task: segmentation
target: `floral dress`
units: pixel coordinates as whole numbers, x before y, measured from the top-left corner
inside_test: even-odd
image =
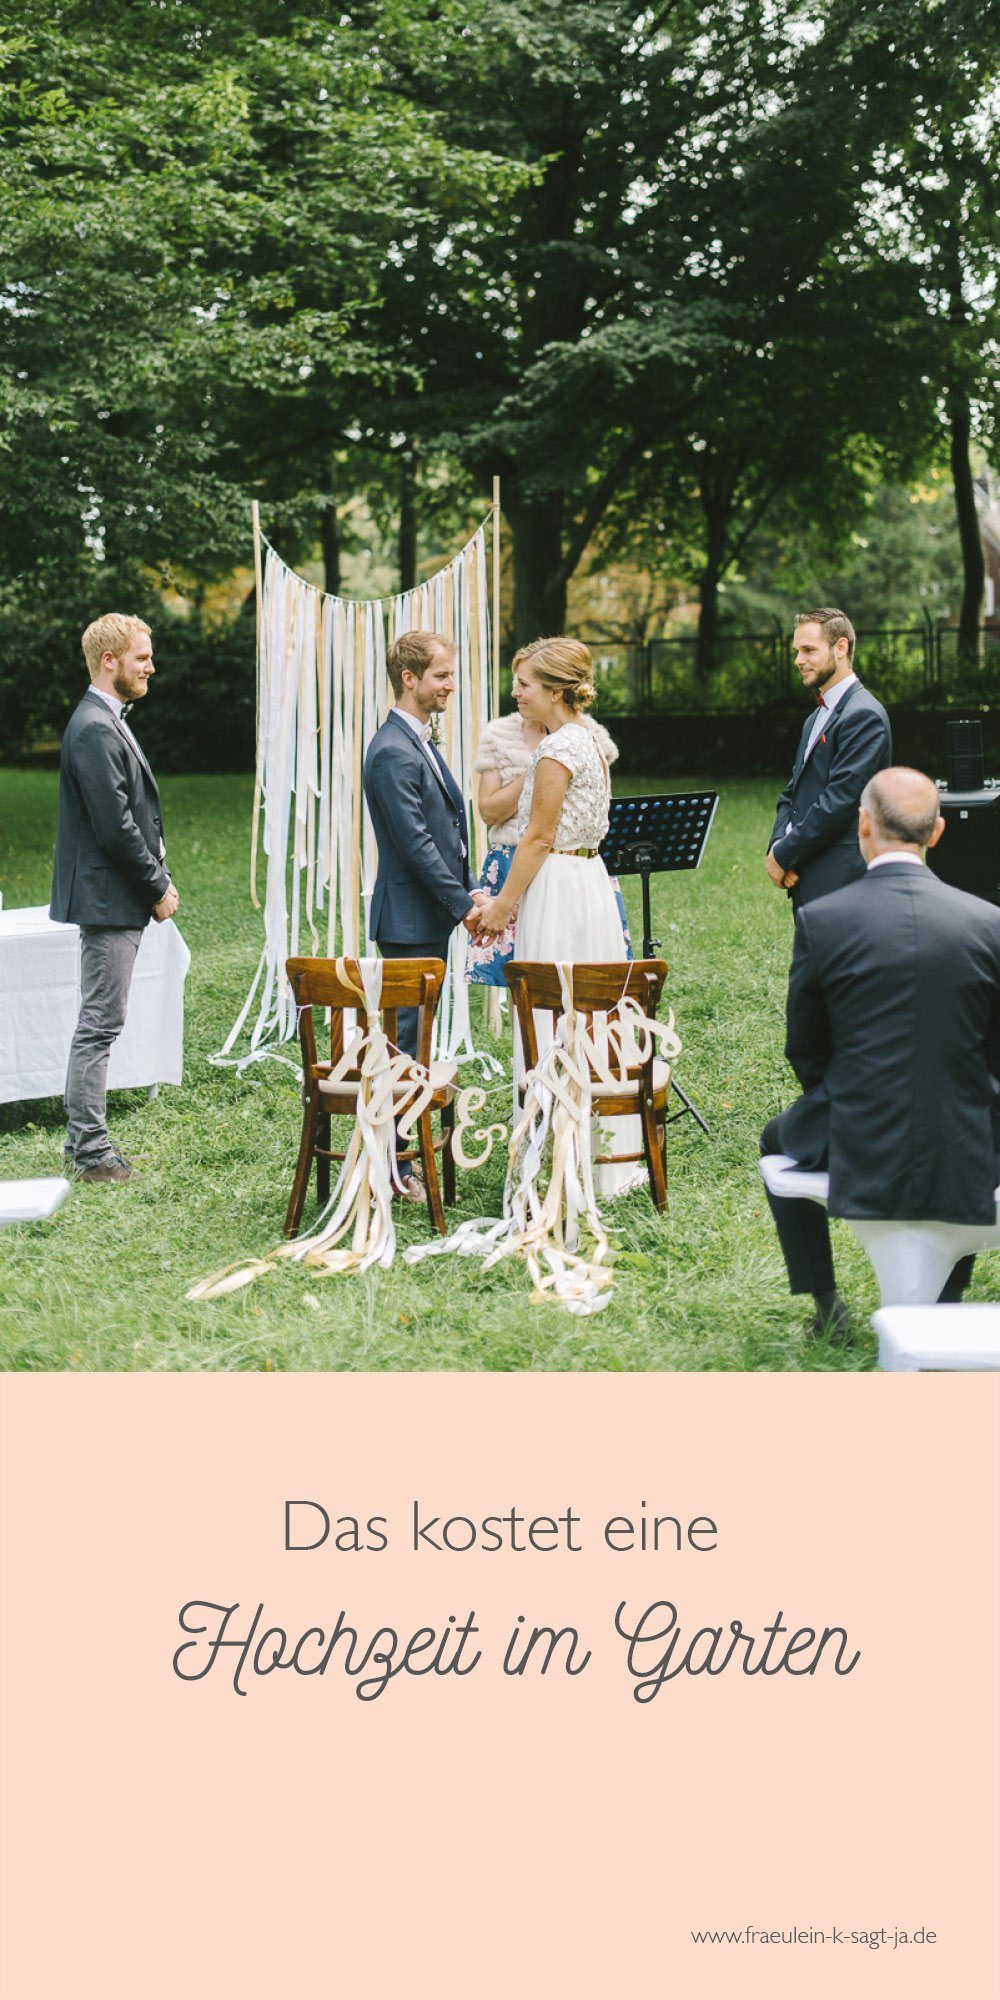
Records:
[[[475,767],[477,772],[495,771],[503,787],[520,773],[527,774],[534,754],[526,745],[524,727],[517,713],[499,718],[489,724],[482,737]],[[470,938],[467,957],[466,976],[470,982],[505,989],[504,967],[515,957],[516,914],[505,930],[480,943]],[[492,826],[492,842],[481,871],[481,885],[496,897],[506,883],[518,837],[518,811],[506,821]],[[608,766],[619,754],[607,731],[587,718],[579,725],[593,732]],[[620,916],[627,957],[630,961],[634,956],[623,899],[616,878],[611,878]]]

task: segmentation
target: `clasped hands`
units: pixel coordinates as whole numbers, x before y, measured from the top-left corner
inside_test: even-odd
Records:
[[[173,917],[179,905],[179,896],[175,886],[171,881],[164,895],[153,907],[151,913],[153,920],[159,923],[166,921]]]
[[[766,869],[771,880],[776,886],[791,889],[799,882],[798,872],[794,870],[784,870],[776,859],[773,850],[767,854]]]
[[[473,906],[462,921],[471,935],[477,939],[501,933],[510,922],[510,914],[503,905],[501,899],[492,897],[486,889],[471,890]]]

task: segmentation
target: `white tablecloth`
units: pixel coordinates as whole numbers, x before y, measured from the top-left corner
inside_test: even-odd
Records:
[[[45,908],[0,910],[0,1102],[63,1095],[70,1044],[79,1012],[79,934],[77,925],[52,923]],[[173,921],[146,927],[135,964],[125,1028],[112,1049],[108,1075],[109,1089],[144,1087],[182,1081],[183,992],[191,955]]]

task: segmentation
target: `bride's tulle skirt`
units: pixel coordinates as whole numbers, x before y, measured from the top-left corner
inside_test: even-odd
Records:
[[[621,919],[611,881],[600,855],[589,858],[551,853],[522,897],[517,913],[515,957],[529,962],[628,963]],[[599,1197],[608,1198],[646,1180],[640,1119],[636,1117],[605,1119],[594,1130],[594,1153],[640,1154],[640,1161],[619,1166],[603,1165],[595,1170],[595,1183]],[[537,1012],[535,1019],[540,1055],[552,1038],[551,1015]],[[514,1089],[524,1074],[524,1062],[515,1020]]]

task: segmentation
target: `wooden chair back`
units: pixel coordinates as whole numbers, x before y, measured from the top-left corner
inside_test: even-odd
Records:
[[[364,1011],[360,970],[356,958],[343,961],[349,978],[339,976],[336,960],[313,958],[293,958],[286,961],[286,971],[295,998],[303,1063],[307,1077],[316,1075],[318,1068],[335,1067],[344,1053],[344,1013],[349,1010]],[[401,1008],[419,1008],[416,1060],[426,1067],[430,1065],[433,1022],[445,975],[445,965],[440,959],[382,960],[381,1018],[387,1039],[396,1046],[398,1039],[398,1014]],[[330,1010],[330,1058],[318,1056],[313,1011],[316,1007]]]
[[[573,970],[574,1005],[591,1022],[595,1013],[610,1014],[627,993],[650,1019],[655,1018],[669,967],[660,958],[627,962],[575,964]],[[505,976],[517,1014],[527,1069],[535,1068],[539,1059],[535,1012],[552,1012],[553,1033],[563,1009],[562,994],[556,964],[514,960],[505,967]],[[628,1068],[630,1078],[641,1074],[642,1063]]]

